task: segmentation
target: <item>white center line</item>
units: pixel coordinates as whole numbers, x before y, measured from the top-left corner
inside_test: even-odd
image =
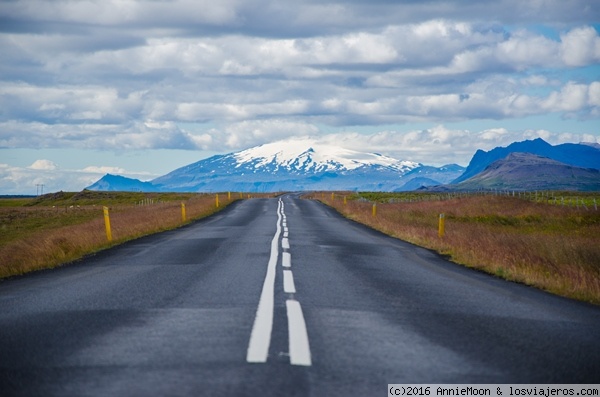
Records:
[[[282,255],[282,266],[287,268],[291,267],[291,254],[288,252],[283,252]]]
[[[274,288],[277,262],[279,252],[278,247],[278,243],[281,232],[281,212],[283,209],[283,204],[280,198],[278,205],[278,212],[277,229],[271,243],[271,251],[267,269],[252,331],[247,352],[247,362],[256,363],[263,363],[267,361],[271,338],[273,322],[274,298]]]
[[[303,313],[299,302],[294,300],[287,300],[286,303],[288,322],[290,363],[293,365],[311,366],[311,356],[309,342]]]
[[[289,239],[284,237],[282,240],[282,248],[285,249],[290,249],[289,240]]]
[[[296,290],[292,271],[290,270],[283,270],[283,280],[284,292],[287,293],[292,294],[296,293]]]

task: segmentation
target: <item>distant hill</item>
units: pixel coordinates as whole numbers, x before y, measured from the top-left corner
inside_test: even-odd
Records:
[[[553,146],[546,142],[542,138],[513,143],[506,147],[498,147],[488,151],[478,150],[471,160],[464,173],[452,182],[454,184],[459,183],[473,177],[478,174],[495,161],[506,158],[511,153],[519,152],[522,153],[529,153],[555,160],[562,163],[577,167],[586,168],[600,169],[600,149],[597,145],[591,144],[575,144],[569,143]]]
[[[107,174],[98,181],[86,188],[86,190],[105,191],[144,191],[146,192],[159,191],[151,182],[143,182],[139,180],[111,174]]]
[[[529,153],[521,153],[515,152],[509,154],[506,158],[493,162],[482,172],[462,182],[448,186],[453,189],[460,190],[494,189],[503,190],[574,190],[595,191],[600,190],[600,170],[589,168],[576,167],[548,158]]]
[[[405,183],[402,187],[395,190],[396,192],[403,191],[411,191],[418,190],[424,187],[434,186],[439,185],[438,181],[429,178],[423,177],[416,177]]]

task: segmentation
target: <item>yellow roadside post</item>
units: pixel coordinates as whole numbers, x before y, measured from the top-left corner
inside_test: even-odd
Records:
[[[232,200],[231,199],[231,192],[228,192],[228,201]]]
[[[220,195],[216,194],[215,202],[217,209],[219,206],[219,196]]]
[[[439,215],[439,217],[438,234],[440,238],[445,236],[445,216],[443,213]]]
[[[181,210],[182,222],[186,222],[186,210],[185,203],[182,202],[181,205]]]
[[[335,197],[334,193],[332,191],[331,196],[332,201],[334,201]]]
[[[376,215],[377,210],[377,206],[376,203],[373,203],[372,212],[372,216],[375,217]]]
[[[112,237],[110,221],[109,212],[109,208],[105,206],[103,208],[104,215],[105,225],[107,239],[110,243],[112,241]]]
[[[346,205],[347,203],[347,199],[345,195],[343,199],[343,204]]]

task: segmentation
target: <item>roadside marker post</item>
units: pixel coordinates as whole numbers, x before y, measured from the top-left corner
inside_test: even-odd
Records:
[[[216,208],[220,207],[219,206],[219,196],[217,193],[215,199]]]
[[[372,216],[375,217],[377,212],[377,207],[376,203],[373,203],[372,210]]]
[[[228,192],[228,201],[232,200],[231,199],[231,192]]]
[[[181,210],[182,222],[186,222],[186,210],[185,203],[182,202],[181,205]]]
[[[105,224],[106,233],[107,239],[110,243],[112,240],[112,236],[111,229],[109,212],[109,208],[105,206],[104,205],[103,209]]]
[[[443,213],[439,215],[439,217],[438,234],[440,238],[445,236],[445,216]]]

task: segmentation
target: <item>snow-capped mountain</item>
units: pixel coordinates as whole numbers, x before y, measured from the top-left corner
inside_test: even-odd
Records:
[[[439,168],[427,167],[415,162],[398,160],[381,154],[355,151],[313,138],[293,138],[259,146],[233,153],[214,156],[180,168],[149,182],[155,191],[184,191],[203,192],[226,191],[261,192],[310,190],[343,190],[388,191],[403,189],[404,185],[414,178],[425,175],[415,171],[422,169],[429,176],[435,175],[434,182],[447,183],[461,174],[465,168],[454,165]],[[107,180],[112,178],[106,176],[87,189],[94,190],[113,190]],[[139,181],[132,180],[132,186],[140,187]],[[121,183],[118,190],[123,190]]]
[[[236,168],[244,167],[250,165],[256,169],[268,170],[275,173],[282,171],[297,174],[329,172],[342,172],[354,170],[363,167],[379,167],[397,171],[401,173],[405,173],[421,165],[411,161],[400,161],[380,154],[359,152],[327,143],[322,143],[315,139],[307,138],[293,138],[288,140],[266,144],[232,154],[237,162]]]

